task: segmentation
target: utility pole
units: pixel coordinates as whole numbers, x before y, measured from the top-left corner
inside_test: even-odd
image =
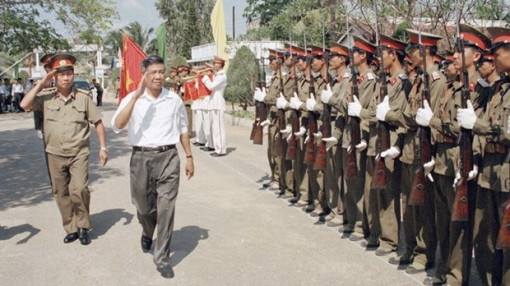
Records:
[[[232,21],[233,37],[234,42],[236,37],[235,34],[235,22],[236,24],[235,19],[235,6],[233,6],[232,9]]]

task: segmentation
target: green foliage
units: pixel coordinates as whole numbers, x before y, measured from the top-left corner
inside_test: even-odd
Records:
[[[248,5],[245,9],[243,16],[247,18],[249,22],[250,22],[256,19],[260,19],[260,25],[267,25],[271,21],[273,17],[282,13],[282,8],[288,5],[293,0],[268,0],[264,1],[252,0],[247,0]]]
[[[99,36],[103,30],[111,26],[111,19],[117,15],[113,7],[115,2],[112,0],[87,0],[77,1],[55,0],[51,1],[47,0],[15,1],[0,0],[0,4],[2,8],[0,11],[0,49],[13,55],[32,51],[35,47],[40,47],[44,50],[65,50],[71,47],[55,29],[52,22],[40,18],[39,11],[43,11],[52,16],[55,22],[60,22],[65,25],[68,30],[85,38],[87,42],[101,43],[101,39]]]
[[[255,114],[253,111],[249,110],[227,110],[226,109],[225,114],[231,115],[235,117],[243,118],[251,120],[255,120]]]
[[[237,52],[233,59],[231,60],[229,68],[227,72],[228,83],[224,94],[227,101],[239,103],[245,111],[252,100],[253,88],[253,84],[256,80],[257,70],[255,56],[248,47],[242,46]]]
[[[170,66],[173,67],[177,67],[183,65],[187,65],[187,63],[186,58],[180,55],[177,55],[175,58],[174,57],[170,63]]]
[[[167,55],[178,54],[190,58],[191,56],[191,47],[208,43],[213,42],[210,20],[210,16],[216,0],[157,0],[156,7],[160,14],[161,18],[165,19],[167,38]]]

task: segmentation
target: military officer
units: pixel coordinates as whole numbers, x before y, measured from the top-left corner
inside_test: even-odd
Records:
[[[475,260],[481,281],[483,285],[510,285],[510,250],[498,248],[497,244],[498,234],[501,227],[505,228],[509,226],[501,226],[504,210],[508,205],[510,188],[508,183],[509,177],[509,163],[506,159],[510,144],[509,120],[510,116],[510,82],[507,77],[493,92],[486,107],[486,112],[482,114],[476,111],[473,104],[468,103],[468,108],[458,110],[457,119],[461,127],[472,130],[476,134],[474,142],[475,155],[473,161],[480,167],[481,173],[478,179],[479,188],[476,194],[474,237]],[[501,27],[489,27],[488,31],[492,37],[492,45],[491,50],[494,56],[494,62],[498,71],[510,73],[510,29]]]
[[[180,89],[180,94],[183,99],[184,102],[187,115],[188,123],[188,131],[191,137],[191,135],[193,130],[192,126],[192,113],[191,106],[192,100],[190,99],[184,99],[184,90],[182,86],[185,83],[181,80],[190,76],[191,68],[190,66],[186,65],[183,65],[179,66],[178,70],[180,81],[181,88]]]
[[[67,54],[59,54],[52,57],[49,63],[53,70],[46,75],[22,100],[21,105],[25,110],[42,110],[44,117],[44,138],[53,193],[61,214],[64,228],[67,233],[64,239],[64,243],[69,243],[79,238],[81,244],[86,245],[90,243],[89,231],[91,224],[89,212],[90,194],[88,187],[88,166],[90,138],[90,130],[89,123],[94,124],[100,145],[99,157],[102,165],[106,164],[108,158],[106,142],[105,129],[101,119],[101,115],[86,91],[73,88],[75,58]],[[56,87],[48,90],[42,88],[51,82],[54,78]]]

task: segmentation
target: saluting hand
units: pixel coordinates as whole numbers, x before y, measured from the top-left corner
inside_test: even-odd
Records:
[[[56,73],[56,69],[53,69],[42,78],[38,83],[41,83],[43,87],[45,87],[49,85],[53,80]]]
[[[141,97],[145,91],[146,87],[146,73],[143,73],[142,78],[141,78],[138,86],[135,92],[134,97],[137,99]]]

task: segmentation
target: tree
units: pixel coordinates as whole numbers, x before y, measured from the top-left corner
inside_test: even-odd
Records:
[[[87,41],[98,41],[100,32],[111,26],[111,19],[117,15],[113,7],[115,1],[111,0],[93,0],[77,1],[55,0],[41,0],[19,1],[0,0],[0,49],[6,51],[12,55],[32,51],[35,47],[40,47],[44,50],[60,50],[70,48],[69,43],[56,31],[51,22],[40,18],[40,10],[52,16],[55,20],[64,24],[69,31],[79,35],[83,34],[87,39]]]
[[[255,55],[251,51],[250,49],[243,45],[236,53],[230,64],[229,68],[227,72],[228,84],[225,90],[225,96],[226,100],[235,103],[240,103],[243,110],[247,110],[248,105],[252,100],[252,86],[256,79],[257,74],[256,61]]]
[[[191,55],[191,46],[206,44],[213,41],[210,23],[210,16],[216,0],[158,0],[156,6],[162,18],[166,20],[166,25],[167,39],[172,39],[167,42],[168,47],[167,54],[179,54],[189,58]]]

